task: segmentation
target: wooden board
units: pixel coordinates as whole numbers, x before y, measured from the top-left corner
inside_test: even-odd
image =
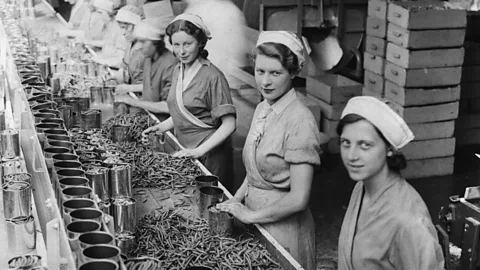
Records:
[[[365,70],[369,70],[370,71],[381,76],[385,73],[384,72],[385,59],[381,57],[365,52],[364,55],[364,59],[363,66]]]
[[[380,98],[384,98],[383,93],[380,93],[372,91],[367,88],[364,87],[362,90],[362,96],[370,96]]]
[[[407,161],[407,168],[401,171],[402,176],[408,179],[412,179],[428,177],[437,176],[449,175],[453,173],[455,159],[452,155],[451,157],[445,157],[429,159],[411,160]]]
[[[385,78],[400,86],[407,87],[432,87],[451,86],[460,84],[462,73],[462,66],[456,67],[433,68],[411,69],[405,69],[387,61],[385,68]]]
[[[369,35],[367,35],[365,43],[365,51],[371,54],[381,57],[385,57],[386,51],[387,41],[384,39],[377,37]]]
[[[480,128],[480,114],[466,114],[468,115],[463,115],[459,116],[456,120],[456,124],[455,124],[457,129],[469,129]]]
[[[402,152],[405,156],[407,160],[425,159],[432,158],[453,156],[455,152],[455,138],[446,138],[442,139],[430,140],[417,141],[413,141],[406,145],[402,150]]]
[[[413,106],[434,104],[451,102],[460,100],[460,92],[464,89],[460,90],[460,86],[453,87],[439,88],[430,89],[414,88],[405,88],[395,84],[395,83],[386,80],[385,85],[385,89],[384,94],[385,98],[389,99],[397,103],[402,106],[406,107]]]
[[[369,90],[369,92],[378,93],[378,94],[383,96],[384,90],[384,85],[385,81],[383,77],[372,72],[367,70],[365,70],[364,75],[364,88]]]
[[[382,19],[386,19],[387,15],[387,9],[388,5],[386,0],[369,0],[368,3],[368,16],[381,18]]]
[[[449,138],[453,136],[456,124],[454,120],[449,121],[437,122],[430,123],[408,124],[413,133],[416,141],[430,140],[437,139],[445,138]]]
[[[341,75],[329,74],[331,75],[311,76],[307,77],[306,85],[306,89],[307,93],[326,102],[330,104],[340,104],[345,103],[351,98],[355,96],[359,96],[361,92],[362,85],[352,80]]]
[[[366,27],[366,31],[367,35],[375,36],[380,38],[384,38],[386,37],[387,29],[387,20],[376,17],[367,17]]]
[[[441,48],[458,47],[462,46],[465,38],[465,29],[456,29],[434,30],[424,30],[412,31],[404,29],[392,23],[389,23],[387,29],[387,40],[397,45],[405,48],[416,49]]]
[[[461,99],[473,99],[480,98],[480,82],[462,82],[461,87]]]
[[[476,66],[465,66],[462,68],[462,72],[461,81],[464,82],[480,82],[480,65]]]
[[[320,106],[322,113],[322,115],[326,118],[333,120],[340,120],[341,118],[341,114],[346,104],[329,104],[325,102],[310,95],[307,95],[308,98],[315,99],[315,102]]]
[[[404,68],[424,68],[439,67],[460,66],[463,64],[464,54],[464,48],[439,49],[419,50],[410,50],[388,42],[386,53],[386,60]]]
[[[325,118],[323,118],[322,121],[322,126],[321,131],[326,134],[331,138],[337,138],[338,136],[336,130],[339,123],[339,120],[332,120]]]
[[[465,54],[463,66],[477,65],[480,65],[480,43],[476,42],[465,41]]]
[[[467,13],[465,10],[453,9],[448,9],[449,5],[439,1],[410,1],[408,2],[389,2],[388,6],[387,17],[388,21],[393,23],[405,29],[440,29],[461,28],[465,28],[467,23]]]
[[[480,144],[480,128],[476,128],[460,129],[460,128],[455,130],[455,135],[457,139],[457,145],[471,145]]]
[[[404,109],[403,116],[404,120],[409,124],[435,122],[451,120],[458,118],[459,102],[453,102],[453,103],[416,107],[409,107]]]

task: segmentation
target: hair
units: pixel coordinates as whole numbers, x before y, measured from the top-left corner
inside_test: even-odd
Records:
[[[152,41],[152,43],[155,47],[156,48],[156,52],[160,55],[161,55],[167,50],[165,44],[162,40],[157,40],[159,41],[155,40],[157,41]]]
[[[267,43],[263,43],[256,47],[253,51],[252,60],[253,64],[255,64],[256,58],[259,54],[269,57],[277,59],[282,65],[286,69],[287,69],[290,74],[298,74],[300,71],[300,67],[298,59],[296,55],[286,46],[282,44],[278,43],[273,43],[269,42]]]
[[[166,29],[166,34],[168,35],[170,43],[172,44],[172,38],[173,34],[179,32],[183,31],[189,35],[193,36],[197,40],[199,44],[199,56],[205,59],[208,57],[208,52],[205,48],[208,39],[205,32],[201,29],[190,22],[185,20],[178,20],[168,25]]]
[[[401,153],[393,150],[393,155],[386,158],[387,165],[389,169],[394,171],[399,172],[407,167],[406,157]],[[337,134],[341,136],[344,127],[348,125],[363,120],[369,121],[361,116],[357,114],[348,114],[342,118],[339,123],[337,127]],[[376,131],[389,148],[391,146],[382,133],[375,125],[373,125]]]

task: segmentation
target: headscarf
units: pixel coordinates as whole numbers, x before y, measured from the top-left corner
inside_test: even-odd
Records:
[[[368,96],[358,96],[350,99],[342,113],[341,118],[342,118],[349,114],[356,114],[366,119],[376,127],[395,150],[398,150],[402,148],[407,144],[414,139],[414,135],[404,120],[391,108],[384,102],[374,97]]]
[[[179,15],[169,24],[176,22],[174,21],[183,20],[188,21],[200,29],[204,32],[207,38],[208,39],[212,39],[210,31],[206,25],[204,23],[201,17],[200,16],[188,13],[184,13]]]
[[[291,32],[285,31],[264,31],[260,33],[256,46],[266,43],[278,43],[284,45],[292,51],[297,57],[299,64],[300,69],[302,68],[305,62],[304,48],[303,43],[297,36],[297,35]]]
[[[135,27],[135,28],[133,32],[133,36],[138,39],[145,39],[154,41],[161,40],[162,40],[162,35],[163,37],[165,31],[163,28],[163,31],[157,27],[158,22],[154,19],[145,19],[138,23]]]
[[[135,25],[141,22],[141,16],[142,12],[138,7],[130,5],[126,5],[119,10],[116,16],[116,20],[119,22],[129,23]]]
[[[95,8],[106,11],[107,12],[110,14],[112,14],[114,9],[114,5],[111,1],[107,0],[94,0],[92,4]]]

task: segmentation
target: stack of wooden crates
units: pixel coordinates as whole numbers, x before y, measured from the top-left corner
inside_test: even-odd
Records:
[[[455,121],[459,111],[460,85],[464,55],[464,43],[466,23],[466,11],[451,9],[446,2],[428,2],[424,1],[406,2],[388,2],[377,0],[370,0],[368,10],[366,50],[364,59],[365,73],[363,95],[370,95],[383,98],[402,116],[411,128],[416,138],[402,150],[408,161],[407,169],[401,173],[408,179],[452,174],[454,166],[455,140],[454,136]]]

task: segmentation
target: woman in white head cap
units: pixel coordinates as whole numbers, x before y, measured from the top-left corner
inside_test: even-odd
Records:
[[[320,132],[312,113],[297,96],[291,81],[300,71],[305,61],[302,43],[294,33],[283,31],[267,31],[261,33],[254,51],[255,77],[258,88],[264,99],[256,108],[251,126],[243,150],[243,159],[247,174],[243,184],[232,199],[216,206],[221,210],[230,213],[244,223],[256,223],[263,224],[266,230],[307,270],[316,270],[315,255],[315,232],[314,223],[308,204],[314,169],[315,166],[320,165]]]
[[[374,97],[361,96],[350,99],[343,112],[337,131],[340,136],[341,157],[351,179],[357,182],[352,195],[342,226],[339,241],[339,257],[338,264],[340,270],[367,269],[388,269],[423,270],[444,269],[444,258],[426,205],[415,189],[401,176],[400,171],[406,167],[406,160],[399,150],[415,138],[404,120],[385,103]]]
[[[72,6],[69,18],[68,23],[70,26],[70,28],[75,30],[79,29],[80,25],[84,19],[85,17],[89,18],[91,12],[88,5],[85,1],[86,0],[67,0],[66,2],[70,3]]]
[[[83,31],[84,35],[84,42],[88,43],[90,41],[103,39],[110,19],[111,14],[113,14],[113,4],[108,0],[92,0],[89,5],[90,11],[90,16],[84,16],[79,26],[79,30]]]
[[[168,107],[166,103],[166,99],[170,90],[172,82],[172,72],[178,61],[173,54],[165,48],[165,44],[163,41],[164,29],[159,29],[160,25],[156,19],[146,19],[135,26],[133,34],[138,43],[142,45],[142,51],[145,57],[143,72],[143,84],[137,84],[129,85],[123,84],[117,86],[115,100],[134,107],[145,109],[154,113],[160,120],[164,120],[168,111]],[[125,94],[129,92],[142,92],[142,97],[138,100],[132,98]]]
[[[207,41],[210,37],[210,33],[200,17],[190,14],[181,14],[174,19],[167,28],[166,32],[173,47],[174,52],[180,62],[174,70],[172,80],[172,87],[167,100],[169,110],[171,117],[158,125],[145,130],[143,134],[145,138],[149,132],[155,131],[162,132],[175,128],[175,134],[180,142],[186,149],[175,154],[177,156],[197,158],[202,162],[211,173],[218,176],[220,181],[227,187],[232,184],[230,175],[232,162],[230,136],[235,131],[236,110],[232,102],[229,86],[223,73],[207,59],[208,52],[204,50]]]

